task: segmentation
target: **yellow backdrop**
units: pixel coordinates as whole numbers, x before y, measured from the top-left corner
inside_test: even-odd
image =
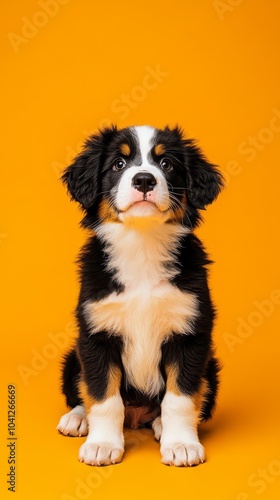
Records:
[[[87,0],[19,0],[3,4],[1,10],[2,72],[1,193],[2,213],[0,231],[1,277],[1,421],[0,498],[12,498],[11,485],[16,473],[16,492],[13,498],[72,500],[121,498],[203,498],[227,500],[277,499],[280,485],[279,412],[279,328],[280,306],[279,255],[279,149],[280,127],[279,65],[279,4],[273,0],[181,0],[165,1],[127,0],[98,2]],[[60,358],[74,337],[73,313],[78,291],[75,260],[85,235],[78,227],[80,214],[76,206],[70,203],[59,180],[60,172],[80,149],[85,136],[111,121],[121,127],[136,124],[150,124],[156,126],[180,124],[189,136],[197,138],[208,157],[222,167],[229,186],[205,215],[205,223],[198,232],[216,263],[211,270],[211,287],[219,312],[214,334],[218,353],[224,365],[218,407],[213,421],[201,427],[201,439],[206,448],[207,462],[202,466],[186,469],[169,468],[160,464],[159,447],[149,431],[127,432],[127,450],[123,463],[117,466],[97,469],[80,464],[76,458],[82,440],[62,437],[54,429],[65,408],[58,386]],[[16,421],[8,411],[8,399],[11,413],[16,402]]]

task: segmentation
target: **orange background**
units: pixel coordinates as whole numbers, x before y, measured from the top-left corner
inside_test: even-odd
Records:
[[[280,127],[279,65],[279,4],[273,0],[179,1],[102,1],[52,0],[47,15],[42,7],[47,1],[24,0],[3,4],[1,9],[2,57],[2,106],[1,200],[3,204],[0,231],[1,275],[1,420],[0,497],[10,498],[6,483],[7,465],[7,384],[15,384],[17,389],[17,485],[15,498],[72,500],[121,498],[203,498],[224,500],[275,499],[280,486],[279,412],[279,327],[280,311],[279,288],[279,149]],[[76,206],[70,203],[59,180],[59,172],[79,150],[85,137],[105,122],[112,122],[121,127],[136,124],[149,124],[157,126],[180,124],[189,136],[197,138],[209,159],[221,166],[229,186],[205,215],[205,223],[198,232],[216,263],[211,269],[210,281],[219,314],[214,333],[218,353],[224,365],[218,408],[212,421],[202,427],[200,435],[207,452],[207,462],[199,467],[187,469],[169,468],[160,464],[159,447],[149,431],[127,432],[127,454],[121,465],[98,469],[87,467],[76,460],[81,440],[62,437],[54,430],[65,407],[58,386],[60,358],[75,333],[71,324],[78,291],[75,260],[86,234],[78,228],[80,214]],[[156,79],[148,76],[152,71],[158,71]]]

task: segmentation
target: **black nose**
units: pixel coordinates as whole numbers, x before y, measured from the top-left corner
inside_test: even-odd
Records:
[[[157,183],[155,177],[150,173],[144,172],[140,172],[135,175],[132,179],[132,186],[138,190],[139,191],[143,192],[144,194],[148,192],[148,191],[152,191]]]

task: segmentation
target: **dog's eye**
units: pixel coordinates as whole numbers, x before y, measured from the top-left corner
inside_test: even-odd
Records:
[[[172,164],[168,159],[164,158],[163,158],[160,163],[161,168],[165,171],[171,171],[173,168]]]
[[[121,170],[125,167],[126,163],[124,159],[122,158],[118,158],[114,163],[112,169],[115,171],[119,171]]]

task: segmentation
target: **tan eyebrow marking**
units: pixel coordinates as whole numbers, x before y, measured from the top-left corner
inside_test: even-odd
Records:
[[[124,156],[129,156],[131,152],[131,148],[130,147],[127,143],[124,143],[120,145],[120,150],[121,154],[126,155]]]
[[[158,144],[155,146],[155,150],[154,150],[156,155],[159,156],[165,153],[165,146],[162,144]]]

